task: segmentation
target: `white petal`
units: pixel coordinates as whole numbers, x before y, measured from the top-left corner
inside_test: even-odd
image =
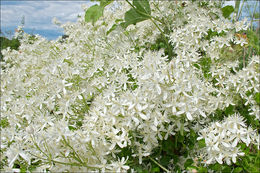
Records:
[[[216,122],[216,126],[218,127],[222,127],[220,123]]]
[[[203,137],[201,136],[196,139],[199,140],[203,139]]]
[[[206,118],[206,115],[203,111],[199,110],[200,114],[205,118]]]
[[[15,162],[18,157],[19,154],[16,154],[9,164],[9,167],[13,167],[14,162]]]
[[[223,164],[223,159],[222,161],[223,157],[221,153],[217,158],[216,156],[216,159],[219,164]]]
[[[120,142],[117,142],[118,146],[121,148],[125,147],[125,145]]]
[[[180,115],[184,113],[186,111],[179,111],[175,114],[178,115]]]
[[[161,89],[158,83],[156,86],[157,93],[160,95],[161,93]]]
[[[18,154],[25,160],[29,163],[30,163],[30,159],[25,153],[21,152]]]
[[[233,155],[232,158],[233,163],[236,163],[236,155]]]
[[[151,124],[151,129],[156,132],[157,130],[156,126],[152,125]]]
[[[64,95],[68,94],[67,93],[66,89],[64,87],[63,90]]]
[[[176,110],[177,111],[175,107],[173,105],[172,109],[172,113],[175,114],[176,114]]]
[[[218,148],[218,143],[216,143],[213,147],[214,150],[219,151],[221,150]]]
[[[206,160],[206,164],[211,164],[211,163],[213,159],[214,158],[210,158],[207,162]]]
[[[68,84],[63,85],[65,86],[70,86],[74,84],[72,83],[68,83]]]
[[[238,139],[236,137],[232,144],[232,147],[236,147],[238,142]]]
[[[224,142],[221,143],[226,147],[229,148],[230,146],[228,143]]]
[[[227,165],[231,165],[231,163],[230,158],[228,158],[224,161],[226,161]]]
[[[123,88],[125,91],[127,88],[127,87],[126,83],[124,83]]]
[[[142,113],[139,114],[142,119],[147,120],[148,119],[146,115]]]
[[[113,143],[109,148],[109,150],[113,150],[116,144],[117,143]]]
[[[135,105],[136,104],[131,104],[128,109],[129,110],[131,110]]]
[[[190,113],[191,112],[187,112],[186,115],[188,119],[189,120],[193,120],[193,118]]]
[[[133,121],[138,125],[140,122],[136,117],[132,116]]]
[[[164,92],[163,98],[164,102],[166,100],[168,95],[167,96],[167,92]]]
[[[154,125],[156,126],[156,128],[159,123],[156,117],[155,116]]]
[[[158,136],[160,140],[163,140],[163,138],[161,134],[159,133],[158,132]]]
[[[146,80],[150,78],[152,75],[151,74],[147,74],[141,77],[142,80]]]
[[[80,95],[78,95],[78,98],[81,100],[84,98]]]
[[[141,105],[139,104],[136,105],[137,110],[141,112],[143,110]]]

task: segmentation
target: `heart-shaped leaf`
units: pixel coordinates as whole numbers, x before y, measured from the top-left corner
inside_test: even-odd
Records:
[[[95,6],[92,6],[86,10],[85,15],[85,21],[88,22],[92,22],[93,25],[103,14],[104,7],[102,7],[98,5],[93,5]]]
[[[225,18],[228,18],[231,14],[232,13],[234,12],[234,7],[230,5],[226,6],[221,9],[222,11],[222,13]]]
[[[143,21],[147,19],[148,19],[150,18],[146,16],[139,13],[134,9],[133,8],[131,9],[125,13],[125,21],[122,26],[126,28],[128,26],[132,24],[135,24],[139,22]]]
[[[104,8],[106,6],[113,2],[113,0],[100,0],[100,6]]]
[[[149,1],[147,0],[133,0],[133,4],[136,8],[137,10],[143,13],[148,14],[150,15],[151,13],[150,4],[149,6]]]

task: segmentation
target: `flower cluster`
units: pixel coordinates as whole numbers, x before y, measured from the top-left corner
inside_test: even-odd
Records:
[[[259,137],[257,134],[256,130],[254,130],[250,127],[247,128],[242,116],[235,114],[226,118],[221,122],[217,122],[211,123],[208,127],[201,130],[200,132],[201,136],[197,140],[205,139],[206,147],[202,150],[204,150],[204,159],[206,164],[211,164],[217,161],[218,163],[223,164],[225,161],[229,166],[231,163],[231,159],[234,164],[238,156],[242,156],[246,153],[241,152],[238,144],[242,142],[249,146],[249,144],[259,144]]]
[[[236,39],[235,33],[248,27],[243,21],[232,23],[223,17],[220,10],[214,7],[214,1],[209,1],[208,7],[203,7],[196,2],[186,1],[183,7],[183,2],[175,1],[151,1],[152,16],[161,19],[164,23],[148,20],[130,26],[125,29],[119,27],[107,34],[117,19],[124,19],[124,13],[132,7],[127,3],[118,0],[116,5],[112,3],[106,7],[103,17],[94,24],[85,22],[83,16],[75,23],[67,23],[62,25],[68,38],[49,41],[37,35],[32,41],[28,34],[23,34],[19,51],[3,50],[4,60],[1,71],[1,118],[8,120],[8,125],[1,128],[1,161],[6,163],[4,169],[12,170],[17,160],[23,160],[30,164],[40,162],[36,171],[67,171],[71,172],[90,171],[112,171],[119,172],[126,171],[131,168],[127,164],[128,157],[119,157],[119,153],[126,147],[131,151],[131,157],[137,157],[141,165],[144,157],[153,154],[153,149],[160,145],[159,141],[165,140],[179,132],[189,132],[191,128],[197,133],[206,124],[212,120],[208,117],[218,109],[222,110],[231,105],[237,104],[236,100],[239,96],[246,100],[252,117],[259,119],[259,108],[252,96],[258,92],[259,79],[257,76],[259,63],[258,56],[251,57],[247,67],[238,70],[238,61],[229,60],[222,51],[235,45],[244,45],[246,41]],[[226,119],[225,123],[212,125],[212,133],[209,128],[204,129],[204,134],[210,134],[209,138],[205,136],[209,149],[206,151],[212,162],[215,158],[220,164],[224,157],[229,164],[228,157],[222,153],[226,151],[233,154],[233,162],[240,153],[236,147],[240,140],[248,144],[252,142],[251,133],[239,116],[234,116],[238,122],[233,122],[231,118]],[[151,51],[151,45],[155,44],[163,33],[169,47]],[[212,63],[207,72],[201,62],[208,59]],[[161,33],[160,28],[167,28],[167,32]],[[198,122],[197,128],[193,128],[194,122]],[[209,32],[216,32],[213,37]],[[210,148],[210,142],[215,144]],[[230,130],[231,126],[235,129]]]

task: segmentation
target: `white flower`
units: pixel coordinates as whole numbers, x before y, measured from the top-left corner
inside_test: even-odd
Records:
[[[254,132],[251,127],[247,128],[246,127],[244,120],[240,115],[236,113],[236,114],[230,116],[226,118],[221,122],[219,122],[211,123],[207,128],[203,129],[200,131],[200,135],[197,140],[204,139],[206,144],[205,150],[207,154],[207,156],[206,160],[211,160],[206,163],[209,164],[214,163],[216,160],[219,164],[223,164],[223,161],[227,163],[227,164],[231,164],[230,159],[231,159],[233,163],[236,163],[236,157],[241,156],[245,153],[240,152],[238,147],[236,146],[240,142],[244,142],[247,146],[254,141]],[[217,155],[214,153],[218,153]]]
[[[216,163],[228,163],[235,162],[238,156],[243,154],[237,149],[238,143],[255,144],[259,145],[259,137],[254,129],[247,128],[244,119],[237,114],[213,123],[209,123],[212,119],[209,115],[213,114],[218,110],[224,110],[227,106],[236,104],[236,97],[241,96],[250,108],[250,116],[259,119],[259,107],[253,98],[254,94],[259,91],[258,85],[259,81],[258,74],[259,56],[253,56],[249,61],[247,66],[241,70],[234,70],[238,66],[238,62],[228,62],[223,55],[223,49],[230,48],[230,40],[235,44],[245,45],[245,40],[233,39],[233,30],[238,31],[247,27],[244,22],[237,22],[233,24],[221,16],[221,11],[213,6],[214,2],[209,2],[211,8],[200,8],[197,2],[187,1],[184,9],[181,2],[167,1],[155,1],[149,4],[153,7],[152,15],[163,21],[166,25],[157,23],[160,28],[167,28],[170,32],[164,35],[169,41],[174,57],[168,57],[165,53],[169,48],[157,50],[148,50],[161,36],[160,30],[149,19],[130,26],[125,29],[118,27],[111,33],[107,33],[117,19],[123,19],[126,11],[131,8],[128,3],[119,0],[115,6],[109,5],[105,8],[102,20],[98,20],[95,24],[85,22],[84,16],[78,18],[77,22],[73,23],[69,22],[61,25],[54,17],[54,22],[60,25],[64,30],[64,34],[69,35],[62,43],[60,39],[49,41],[37,35],[34,39],[20,28],[16,34],[21,43],[18,52],[9,48],[2,51],[4,61],[1,64],[1,116],[9,121],[9,126],[1,128],[1,146],[5,151],[1,157],[1,162],[6,157],[8,162],[5,168],[10,172],[17,158],[29,162],[34,159],[38,161],[55,160],[59,162],[74,162],[84,165],[76,166],[48,163],[37,168],[36,171],[44,172],[48,169],[53,172],[89,172],[98,170],[120,172],[130,169],[125,157],[117,159],[123,148],[132,149],[133,157],[138,157],[140,165],[143,158],[152,154],[154,149],[160,145],[160,140],[165,140],[179,132],[190,135],[191,129],[199,134],[198,140],[205,139],[206,147],[198,153],[204,156],[207,164]],[[206,58],[212,63],[206,78],[201,63]],[[209,31],[220,33],[224,30],[225,36],[216,36],[206,39]],[[183,156],[176,165],[183,165],[184,161],[188,159]],[[218,14],[219,18],[214,18],[211,14]],[[248,91],[253,92],[252,96],[247,96]],[[193,157],[191,150],[188,157]],[[92,168],[84,167],[85,163]]]

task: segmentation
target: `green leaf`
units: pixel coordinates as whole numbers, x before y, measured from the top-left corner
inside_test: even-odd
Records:
[[[121,25],[122,26],[123,25],[124,27],[124,24],[120,23],[119,25],[118,23],[123,21],[123,19],[116,19],[115,22],[117,24],[113,24],[111,28],[108,30],[106,34],[108,35],[110,32],[114,31],[117,27]]]
[[[124,16],[125,22],[121,23],[120,25],[125,28],[130,25],[132,24],[136,24],[137,23],[148,19],[151,18],[150,13],[151,15],[151,11],[150,7],[149,2],[148,0],[133,0],[133,4],[132,5],[136,8],[131,8],[130,10],[125,13],[125,18]]]
[[[255,12],[254,15],[255,20],[256,19],[260,18],[259,12]]]
[[[180,133],[182,137],[184,134],[184,124],[182,122],[180,129]]]
[[[260,92],[259,92],[255,94],[254,98],[258,105],[259,103],[260,105]]]
[[[231,170],[230,166],[224,166],[224,169],[222,169],[222,172],[231,172]]]
[[[207,173],[208,172],[207,168],[204,167],[200,167],[198,171],[200,173]]]
[[[139,13],[134,9],[133,8],[131,9],[125,13],[125,21],[126,22],[122,23],[121,27],[122,26],[125,28],[130,25],[132,24],[136,24],[137,23],[145,20],[151,18],[146,16],[145,16]]]
[[[233,172],[235,173],[239,173],[244,169],[240,167],[236,167]]]
[[[228,18],[231,14],[232,13],[234,12],[234,7],[230,5],[226,6],[221,9],[222,11],[222,13],[225,18]]]
[[[209,168],[215,171],[221,171],[222,167],[220,164],[216,163],[215,164],[210,166]]]
[[[2,118],[0,121],[0,127],[5,128],[5,127],[9,126],[9,123],[7,118]]]
[[[149,6],[149,1],[147,0],[133,0],[133,4],[136,8],[137,10],[143,13],[149,14],[150,16],[151,12],[150,5]]]
[[[160,164],[163,166],[167,166],[172,158],[171,156],[167,155],[166,156],[162,156],[164,157],[160,160]]]
[[[100,0],[100,6],[104,8],[106,6],[113,2],[113,0]]]
[[[202,139],[198,141],[198,144],[200,148],[202,148],[206,147],[205,139]]]
[[[187,160],[184,164],[185,169],[186,168],[192,165],[193,161],[192,159],[187,159]]]
[[[156,173],[154,172],[160,172],[160,168],[158,167],[154,167],[153,169],[152,167],[152,172]]]
[[[113,26],[106,32],[106,36],[107,35],[114,30],[115,30],[118,25],[117,24],[113,24]]]
[[[115,23],[122,22],[125,20],[121,19],[117,19],[116,18]]]
[[[241,0],[236,0],[235,5],[235,9],[234,10],[237,15],[238,15],[238,13],[240,5]]]
[[[103,14],[104,7],[102,7],[98,5],[93,5],[95,6],[92,6],[86,10],[85,15],[85,21],[88,22],[92,22],[93,25]]]
[[[230,105],[225,109],[225,114],[228,115],[230,115],[234,113],[233,109],[234,111],[234,106]]]

